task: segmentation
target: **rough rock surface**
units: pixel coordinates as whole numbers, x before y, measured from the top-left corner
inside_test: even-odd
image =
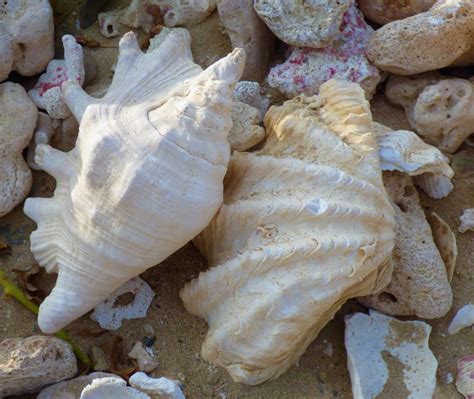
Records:
[[[474,3],[470,0],[439,0],[429,11],[398,21],[392,22],[377,30],[371,39],[367,47],[367,54],[370,61],[382,70],[401,75],[410,75],[442,68],[450,65],[465,54],[470,52],[473,43],[474,31]]]
[[[392,258],[394,267],[392,279],[388,286],[378,294],[359,299],[361,302],[370,307],[391,315],[414,315],[428,319],[442,317],[448,312],[452,305],[452,292],[445,265],[439,251],[434,242],[431,230],[419,201],[418,195],[410,176],[397,172],[384,172],[384,183],[395,211],[395,218],[397,227],[396,242]]]
[[[429,336],[431,332],[431,326],[421,321],[401,321],[371,310],[369,314],[357,313],[345,317],[345,343],[354,399],[389,398],[388,392],[395,388],[399,398],[420,399],[431,399],[436,386],[436,372],[438,363],[428,345]]]
[[[401,20],[429,10],[436,0],[358,0],[358,5],[364,14],[366,18],[381,25],[383,25],[396,20]]]
[[[33,103],[23,88],[18,84],[7,82],[0,85],[0,217],[8,213],[24,199],[30,190],[32,182],[32,175],[22,156],[23,149],[27,146],[33,135],[37,120],[38,111]]]
[[[95,379],[104,378],[108,377],[123,381],[122,378],[113,374],[100,372],[96,372],[88,375],[81,376],[67,381],[60,382],[45,388],[40,392],[37,399],[79,399],[82,391],[88,385]]]
[[[335,37],[339,34],[339,29],[342,23],[344,15],[353,2],[353,0],[319,0],[307,1],[297,0],[293,1],[277,0],[254,0],[254,6],[255,10],[276,36],[284,42],[294,46],[301,47],[322,48],[330,44]]]
[[[259,121],[263,121],[265,115],[270,105],[270,101],[268,97],[262,94],[262,90],[259,83],[255,82],[247,81],[239,81],[234,89],[233,94],[233,100],[237,102],[242,102],[251,106],[259,110],[260,114]]]
[[[64,341],[54,337],[48,336],[33,336],[26,338],[19,338],[3,340],[0,344],[0,397],[23,394],[36,391],[45,386],[54,383],[73,377],[77,371],[76,359],[70,345]]]
[[[259,126],[260,115],[258,110],[251,106],[241,102],[237,102],[233,101],[232,117],[233,125],[231,131],[229,132],[228,139],[232,150],[245,151],[254,146],[265,139],[265,129],[261,126]]]
[[[340,33],[330,45],[322,49],[300,48],[294,48],[289,58],[282,64],[278,65],[271,69],[268,78],[269,86],[276,87],[290,98],[299,94],[313,95],[318,93],[320,85],[332,78],[336,78],[360,83],[369,98],[374,94],[377,85],[381,79],[377,68],[367,60],[365,48],[373,32],[372,28],[365,23],[362,13],[353,4],[345,14]]]
[[[53,57],[54,53],[54,36],[53,13],[49,0],[33,0],[13,1],[0,2],[0,82],[6,79],[11,71],[16,71],[23,76],[32,76],[41,72]]]
[[[128,387],[126,381],[113,377],[107,377],[94,379],[91,383],[84,388],[79,399],[151,399],[148,395],[137,390],[131,387]]]
[[[272,51],[275,46],[275,37],[254,11],[253,5],[253,0],[218,0],[217,7],[220,19],[231,41],[233,48],[239,47],[245,49],[246,59],[246,65],[241,79],[253,81],[261,81],[265,78],[268,68]]]

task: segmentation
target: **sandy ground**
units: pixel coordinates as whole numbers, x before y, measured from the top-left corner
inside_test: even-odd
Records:
[[[125,321],[119,330],[96,337],[84,336],[83,331],[97,331],[97,324],[86,315],[69,326],[68,331],[87,352],[93,346],[104,346],[114,334],[121,336],[124,342],[122,354],[123,366],[130,365],[126,355],[136,341],[142,340],[152,328],[156,337],[155,347],[160,364],[154,375],[181,379],[185,383],[184,393],[190,398],[352,398],[343,339],[345,314],[365,309],[354,300],[344,306],[310,346],[298,363],[278,379],[256,387],[249,387],[234,383],[224,371],[208,364],[200,358],[200,348],[207,331],[206,323],[186,312],[179,298],[179,291],[185,283],[207,268],[206,263],[191,243],[160,264],[141,275],[152,287],[156,294],[146,319]],[[455,171],[454,190],[445,200],[433,200],[421,194],[422,203],[426,210],[434,210],[456,231],[459,255],[453,280],[454,306],[447,316],[441,319],[427,321],[433,328],[429,344],[439,362],[436,398],[460,398],[452,383],[446,383],[447,374],[456,375],[456,360],[461,356],[474,353],[474,331],[466,328],[454,336],[447,336],[447,327],[456,310],[465,304],[474,302],[474,233],[457,234],[458,217],[466,207],[474,207],[474,150],[463,147],[451,160]],[[12,256],[0,256],[0,267],[10,271],[14,269],[28,269],[34,260],[29,250],[29,235],[36,225],[24,215],[21,206],[0,220],[0,237],[12,246]],[[195,59],[204,67],[230,51],[230,45],[218,21],[217,15],[213,15],[203,23],[191,29]],[[0,339],[28,336],[39,333],[35,317],[12,299],[2,298],[0,302]],[[88,92],[99,91],[112,76],[111,67],[115,61],[117,40],[101,38],[97,33],[97,24],[86,32],[78,32],[111,48],[86,48],[87,56],[95,59],[99,78],[89,83]],[[375,119],[395,129],[409,128],[403,112],[387,104],[382,95],[378,94],[372,102]],[[76,33],[75,24],[77,16],[72,12],[80,1],[56,1],[57,36],[66,33]],[[31,196],[51,196],[54,188],[54,180],[44,173],[35,171]],[[33,278],[33,282],[39,287],[50,289],[56,278],[43,272]],[[386,397],[395,399],[401,396],[395,387]],[[113,1],[110,7],[115,8],[125,5],[128,1]]]

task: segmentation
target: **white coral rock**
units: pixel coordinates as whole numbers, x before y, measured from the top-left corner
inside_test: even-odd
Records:
[[[30,142],[28,147],[27,160],[28,166],[32,169],[37,170],[41,170],[41,169],[34,160],[35,155],[37,146],[43,144],[49,144],[53,135],[54,135],[56,131],[52,118],[48,114],[41,112],[39,112],[36,126],[33,138]]]
[[[55,383],[73,377],[77,371],[76,359],[70,344],[55,337],[39,336],[32,336],[27,338],[22,338],[8,339],[0,342],[0,397],[24,394],[37,391],[47,385]]]
[[[151,399],[186,399],[180,387],[180,384],[175,381],[163,377],[159,378],[151,378],[141,372],[137,372],[131,376],[129,382],[131,386],[149,395]]]
[[[449,334],[456,334],[462,329],[466,327],[470,326],[474,324],[474,304],[466,305],[459,310],[458,311],[448,327]]]
[[[127,386],[127,384],[124,380],[113,377],[96,378],[88,385],[83,390],[79,399],[151,399],[150,396],[135,389]]]
[[[53,12],[49,0],[5,0],[0,3],[0,82],[6,79],[11,71],[15,71],[24,76],[32,76],[41,72],[53,57],[54,53],[54,35]]]
[[[358,313],[346,316],[345,344],[348,356],[348,366],[350,374],[354,399],[374,399],[380,397],[402,397],[409,399],[431,399],[436,387],[436,373],[438,362],[429,348],[428,343],[431,327],[426,323],[419,321],[401,321],[374,311],[370,311],[369,315]],[[390,382],[398,385],[393,388],[397,391],[384,392],[384,387]]]
[[[232,116],[233,125],[231,131],[229,132],[228,139],[232,150],[245,151],[259,143],[265,139],[265,129],[259,125],[259,112],[256,108],[241,102],[234,101],[233,105]]]
[[[470,230],[474,231],[474,208],[469,208],[464,210],[462,215],[460,217],[460,222],[461,222],[458,228],[458,232],[464,233]]]
[[[18,84],[7,82],[0,85],[0,217],[8,213],[16,206],[24,200],[31,188],[32,182],[32,175],[30,170],[22,157],[22,151],[28,144],[33,136],[35,127],[37,122],[38,112],[35,106],[22,87]]]

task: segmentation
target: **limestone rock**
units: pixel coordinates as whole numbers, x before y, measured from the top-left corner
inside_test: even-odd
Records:
[[[396,20],[401,20],[429,10],[436,1],[437,0],[358,0],[358,5],[364,14],[366,18],[381,25],[383,25]]]
[[[265,129],[258,125],[260,117],[259,111],[255,108],[242,102],[233,102],[232,118],[233,124],[231,131],[229,132],[228,139],[232,150],[245,151],[254,146],[265,139]]]
[[[234,89],[233,94],[233,100],[236,102],[241,102],[249,105],[259,110],[260,116],[258,121],[262,122],[268,109],[270,105],[270,101],[268,97],[262,94],[262,90],[259,83],[255,82],[247,81],[239,81]]]
[[[0,344],[0,397],[23,394],[27,393],[34,392],[47,385],[71,378],[76,374],[77,370],[76,359],[70,345],[64,341],[51,336],[33,336],[26,338],[19,338],[3,340]]]
[[[79,399],[150,399],[150,396],[131,387],[128,387],[126,381],[113,377],[97,378],[84,388]]]
[[[460,218],[460,222],[461,222],[458,228],[458,232],[464,233],[470,230],[474,231],[474,208],[468,208],[470,209],[465,209],[463,213]]]

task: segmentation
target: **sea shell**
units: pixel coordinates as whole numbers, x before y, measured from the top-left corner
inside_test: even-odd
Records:
[[[21,85],[10,82],[6,82],[0,85],[0,217],[5,215],[22,202],[30,190],[32,183],[32,175],[30,170],[24,160],[22,154],[23,149],[27,146],[33,135],[38,116],[38,112],[35,106]]]
[[[447,77],[432,73],[428,73],[409,77],[399,76],[392,76],[387,83],[385,94],[387,98],[392,104],[402,106],[405,110],[410,126],[429,144],[436,146],[441,150],[450,153],[455,152],[461,145],[474,131],[473,125],[474,121],[474,82],[466,79]]]
[[[241,49],[236,50],[204,71],[192,61],[189,35],[184,31],[169,33],[163,44],[156,50],[143,55],[133,33],[126,34],[120,41],[119,56],[112,84],[103,99],[90,98],[75,80],[63,83],[63,93],[67,104],[80,123],[80,131],[75,148],[67,154],[44,145],[37,147],[36,162],[58,180],[54,198],[28,199],[25,205],[25,213],[38,223],[38,229],[31,234],[31,250],[39,264],[49,272],[59,272],[56,286],[40,307],[38,321],[41,329],[48,333],[56,331],[88,311],[131,278],[163,260],[199,233],[210,221],[222,203],[223,180],[229,158],[229,145],[226,137],[231,127],[232,89],[228,86],[236,83],[242,71],[245,57]]]
[[[32,76],[42,72],[54,55],[54,34],[53,11],[49,0],[5,0],[0,3],[0,82],[6,79],[11,71],[17,71],[21,76]]]
[[[255,153],[233,153],[225,183],[224,204],[212,222],[195,241],[212,268],[185,286],[181,293],[185,306],[192,314],[205,318],[209,325],[209,331],[202,349],[202,356],[210,362],[225,367],[235,381],[254,385],[279,376],[295,363],[324,326],[347,299],[376,292],[388,284],[391,275],[390,258],[395,239],[393,211],[382,183],[378,152],[368,103],[360,86],[350,82],[331,80],[322,86],[320,97],[298,97],[279,107],[271,107],[264,120],[268,136],[263,149]]]
[[[395,210],[395,218],[397,226],[397,232],[395,246],[393,253],[393,277],[389,284],[380,292],[370,296],[358,299],[365,305],[391,315],[413,315],[429,319],[442,317],[451,309],[453,296],[447,273],[447,268],[439,251],[435,244],[430,227],[419,201],[418,195],[410,176],[397,172],[384,172],[383,176],[386,189]]]

